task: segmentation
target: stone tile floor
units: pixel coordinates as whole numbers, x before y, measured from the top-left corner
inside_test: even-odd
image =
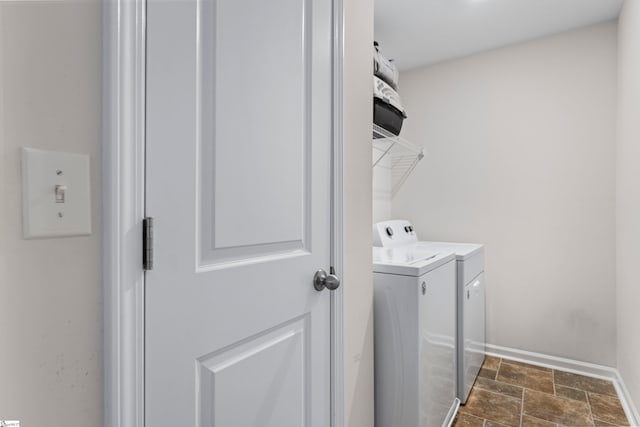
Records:
[[[609,381],[487,356],[465,405],[461,406],[453,427],[547,427],[592,426],[625,426],[629,425],[612,383]]]

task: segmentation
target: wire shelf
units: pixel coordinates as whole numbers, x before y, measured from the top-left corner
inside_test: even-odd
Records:
[[[380,167],[390,170],[392,183],[391,192],[392,197],[395,195],[419,162],[426,154],[424,148],[391,133],[377,125],[373,124],[373,148],[377,154],[374,156],[373,167]]]

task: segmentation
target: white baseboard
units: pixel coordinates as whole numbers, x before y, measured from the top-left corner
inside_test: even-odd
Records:
[[[527,351],[498,346],[490,344],[486,344],[486,355],[527,363],[534,365],[540,366],[612,381],[626,415],[629,421],[632,426],[640,426],[640,415],[630,395],[618,370],[611,367],[564,358]]]
[[[610,380],[616,380],[618,376],[617,370],[615,368],[553,356],[533,352],[486,344],[486,351],[487,355],[494,356],[544,367],[551,368],[598,378]]]
[[[617,375],[616,381],[614,381],[614,385],[619,396],[624,409],[628,419],[633,426],[640,426],[640,413],[638,412],[638,408],[634,405],[633,400],[622,378],[616,369]]]

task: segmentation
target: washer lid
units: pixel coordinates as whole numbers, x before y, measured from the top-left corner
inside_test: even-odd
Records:
[[[373,272],[395,274],[410,276],[419,276],[440,266],[450,261],[455,259],[455,255],[451,252],[436,250],[418,245],[417,244],[398,247],[373,247]]]
[[[420,241],[416,244],[426,251],[430,250],[435,251],[452,252],[456,254],[456,258],[459,262],[470,258],[476,255],[484,254],[484,245],[480,244],[463,243],[441,242]]]

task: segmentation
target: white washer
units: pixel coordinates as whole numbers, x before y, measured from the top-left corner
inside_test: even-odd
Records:
[[[453,252],[456,256],[457,330],[457,396],[461,403],[465,403],[483,362],[485,353],[485,292],[484,269],[484,246],[479,244],[450,243],[446,242],[429,242],[421,241],[416,244],[425,250],[448,252]],[[400,240],[396,235],[414,236],[416,242],[418,240],[412,225],[407,220],[395,220],[376,224],[374,235],[374,246],[393,247]],[[391,227],[394,236],[387,236],[386,227]]]
[[[437,427],[452,425],[460,402],[456,397],[456,326],[455,255],[451,252],[430,249],[420,245],[414,233],[390,231],[397,237],[390,236],[389,246],[373,248],[375,359],[375,427]]]

